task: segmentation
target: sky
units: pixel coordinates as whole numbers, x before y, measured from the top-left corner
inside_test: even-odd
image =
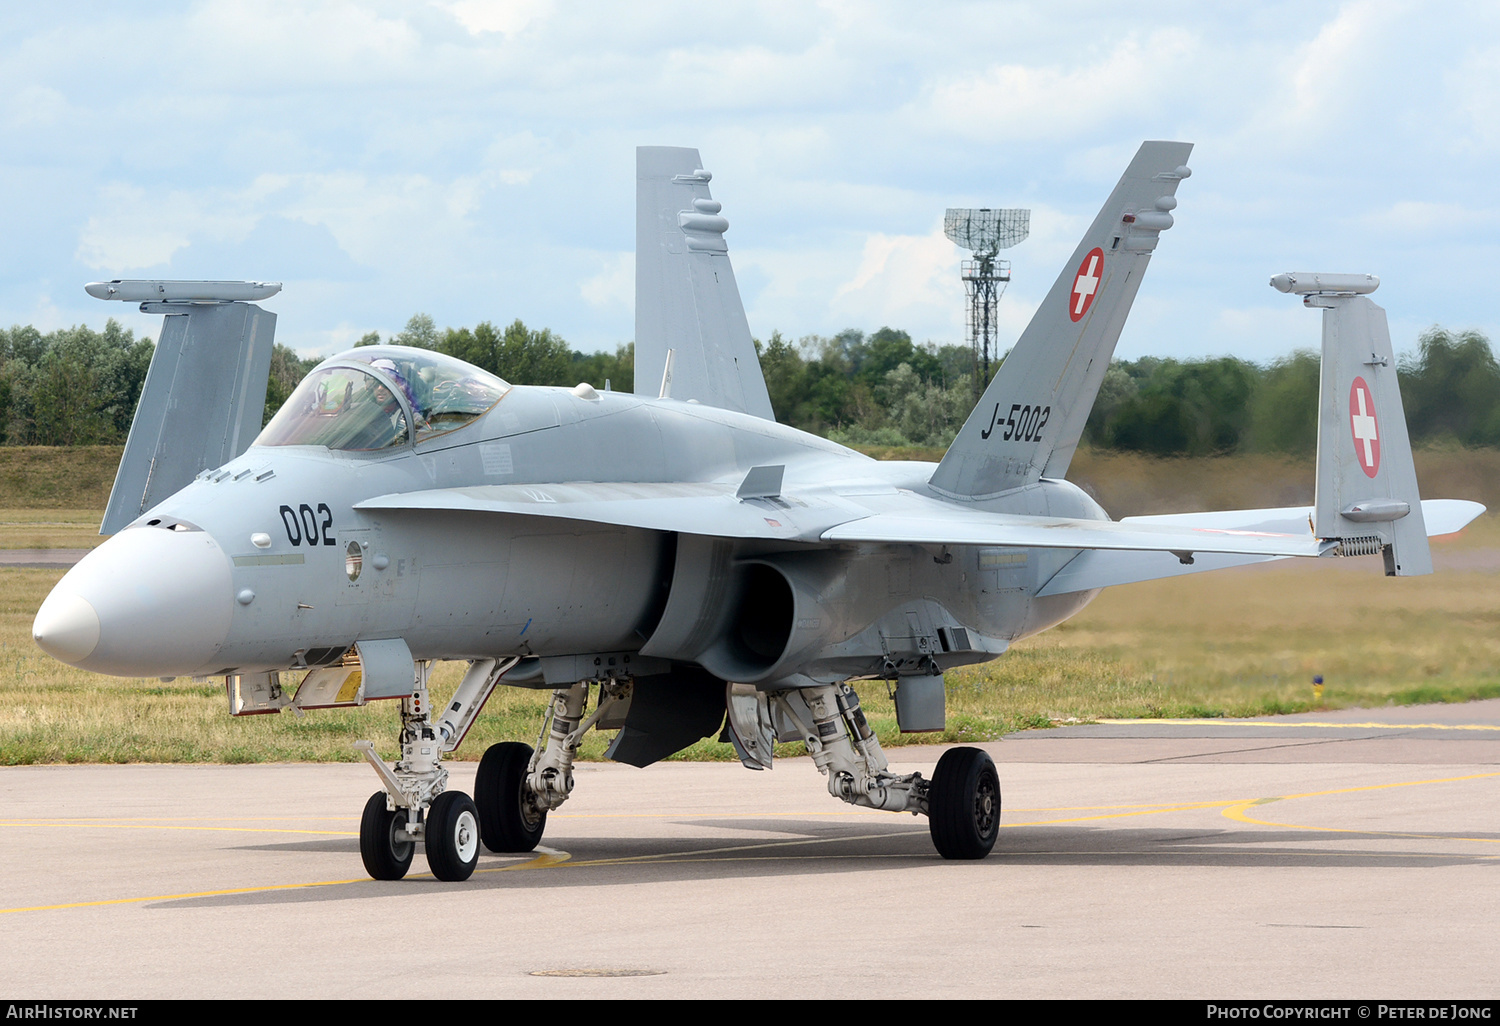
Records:
[[[765,2],[554,2],[547,0],[7,4],[0,16],[0,181],[7,199],[0,264],[0,324],[102,326],[107,316],[154,337],[160,319],[84,295],[84,282],[121,277],[282,280],[284,292],[261,305],[278,313],[277,339],[306,356],[336,353],[372,329],[388,336],[421,311],[442,327],[521,319],[590,352],[633,338],[634,147],[697,146],[731,226],[726,236],[753,335],[797,337],[889,325],[936,344],[964,341],[963,253],[941,234],[945,207],[1030,207],[1032,236],[1010,251],[1014,278],[1000,305],[1001,348],[1016,338],[1143,139],[1192,141],[1192,169],[1120,341],[1117,356],[1237,356],[1262,363],[1319,342],[1318,316],[1266,284],[1279,271],[1374,272],[1398,353],[1434,324],[1500,336],[1494,279],[1500,268],[1500,4],[1474,2],[1047,3]]]

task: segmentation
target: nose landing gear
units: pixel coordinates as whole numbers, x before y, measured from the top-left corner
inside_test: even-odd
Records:
[[[428,811],[424,833],[426,853],[430,868],[437,879],[447,881],[463,881],[471,875],[477,865],[481,838],[478,811],[472,799],[461,791],[446,791],[434,800]]]
[[[435,728],[429,715],[427,679],[430,664],[418,662],[412,694],[401,699],[401,758],[393,768],[387,766],[367,740],[355,743],[381,778],[384,788],[366,802],[360,829],[360,855],[369,874],[377,880],[401,880],[410,868],[416,843],[422,841],[430,870],[439,881],[462,881],[471,876],[477,865],[481,840],[481,815],[473,799],[462,792],[446,790],[448,771],[441,763],[442,752],[456,747],[498,679],[515,662],[475,661],[450,706]]]
[[[372,795],[365,807],[361,821],[360,834],[360,847],[362,859],[369,875],[376,880],[399,880],[405,876],[413,859],[415,844],[413,837],[407,832],[408,812],[404,809],[389,810],[387,792],[379,791]]]

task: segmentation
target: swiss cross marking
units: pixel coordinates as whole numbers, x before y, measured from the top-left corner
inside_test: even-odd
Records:
[[[1070,295],[1068,311],[1072,321],[1077,322],[1083,318],[1089,309],[1098,291],[1102,277],[1104,257],[1101,248],[1095,247],[1085,257],[1076,274]]]
[[[1356,377],[1352,383],[1349,400],[1350,421],[1355,451],[1361,467],[1367,477],[1374,478],[1378,472],[1380,457],[1379,433],[1372,394],[1368,385],[1362,377]]]

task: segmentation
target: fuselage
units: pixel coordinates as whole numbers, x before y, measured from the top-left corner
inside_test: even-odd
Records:
[[[66,574],[38,613],[34,632],[43,648],[73,666],[121,676],[216,675],[290,669],[333,661],[359,641],[402,637],[417,660],[643,651],[700,663],[723,676],[826,679],[878,672],[882,664],[933,658],[939,667],[992,658],[1014,640],[1059,622],[1086,604],[1093,592],[1037,599],[1035,593],[1074,551],[895,545],[835,545],[798,537],[715,539],[711,524],[699,535],[552,516],[449,509],[359,508],[366,500],[409,493],[578,482],[737,485],[753,467],[784,467],[779,496],[741,501],[763,505],[766,524],[817,516],[850,519],[941,499],[928,485],[933,463],[876,461],[819,437],[758,418],[693,403],[592,390],[513,386],[481,416],[454,430],[365,452],[307,445],[255,445],[231,462],[198,478],[100,546]],[[995,512],[1108,519],[1095,502],[1067,481],[1044,481],[971,506]],[[665,622],[714,600],[724,609],[687,625]],[[694,630],[730,632],[729,648],[691,637]],[[691,576],[729,580],[717,592]]]

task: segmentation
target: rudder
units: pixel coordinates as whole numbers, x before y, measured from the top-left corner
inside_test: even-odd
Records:
[[[635,393],[657,395],[668,363],[668,352],[673,350],[671,397],[775,419],[723,237],[729,222],[720,215],[721,205],[709,194],[710,173],[703,170],[697,149],[670,147],[637,147],[637,179]]]
[[[1318,538],[1339,540],[1338,551],[1345,556],[1383,554],[1387,576],[1412,576],[1432,573],[1431,555],[1385,311],[1366,296],[1380,284],[1375,276],[1287,273],[1270,280],[1278,290],[1303,295],[1305,306],[1324,310],[1313,532]]]

